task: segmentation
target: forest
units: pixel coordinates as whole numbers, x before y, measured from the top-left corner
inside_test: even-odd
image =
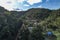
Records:
[[[49,39],[45,39],[48,37],[45,36],[47,32],[52,32],[55,37],[56,38],[52,37],[52,40],[60,40],[60,9],[54,10],[47,9],[43,8],[32,8],[26,11],[9,11],[5,9],[2,7],[0,7],[0,40],[51,40],[51,38]]]

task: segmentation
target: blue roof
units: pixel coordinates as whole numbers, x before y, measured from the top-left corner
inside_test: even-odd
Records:
[[[51,35],[53,33],[51,32],[47,32],[48,35]]]

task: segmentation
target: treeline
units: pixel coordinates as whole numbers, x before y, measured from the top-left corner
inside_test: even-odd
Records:
[[[45,29],[46,32],[47,30],[54,30],[54,31],[56,30],[60,32],[60,9],[57,10],[49,10],[49,9],[44,9],[44,8],[35,8],[35,9],[34,8],[33,9],[30,9],[26,11],[20,11],[20,12],[17,12],[17,11],[8,11],[2,7],[0,7],[0,40],[44,40],[44,36],[43,36],[43,33]],[[30,30],[28,29],[29,27],[33,27],[32,32],[30,32]],[[36,21],[37,23],[36,25],[35,22],[32,21],[32,22],[30,22],[31,20],[38,20]],[[30,20],[30,21],[26,21],[26,20]],[[34,22],[32,23],[32,22]],[[38,24],[39,24],[39,25]]]
[[[55,30],[59,30],[60,28],[60,9],[56,10],[52,10],[41,8],[42,9],[36,8],[34,8],[29,10],[25,13],[26,14],[22,16],[22,20],[38,20],[36,22],[41,26],[44,28],[44,27],[48,29]],[[30,22],[26,22],[28,23]],[[27,24],[27,25],[28,25],[29,24]],[[33,25],[32,24],[32,26],[33,26]]]

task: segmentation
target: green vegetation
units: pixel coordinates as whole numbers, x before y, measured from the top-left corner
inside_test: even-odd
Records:
[[[57,40],[60,40],[60,9],[56,10],[52,10],[41,8],[33,8],[26,11],[19,11],[21,12],[13,11],[8,11],[2,7],[0,7],[0,40],[44,40],[44,34],[48,31],[52,31],[55,36],[56,34]],[[33,28],[28,28],[31,27]],[[33,31],[30,31],[31,30]]]

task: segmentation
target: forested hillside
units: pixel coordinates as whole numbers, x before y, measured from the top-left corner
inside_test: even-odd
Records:
[[[0,7],[0,40],[44,40],[44,35],[43,37],[44,34],[42,33],[45,33],[47,31],[56,31],[60,32],[60,9],[55,10],[51,10],[43,8],[33,8],[26,11],[18,11],[20,12],[14,11],[9,11],[5,9],[2,7]],[[31,27],[32,27],[32,28],[31,29]],[[32,30],[32,31],[31,32],[31,30]]]

